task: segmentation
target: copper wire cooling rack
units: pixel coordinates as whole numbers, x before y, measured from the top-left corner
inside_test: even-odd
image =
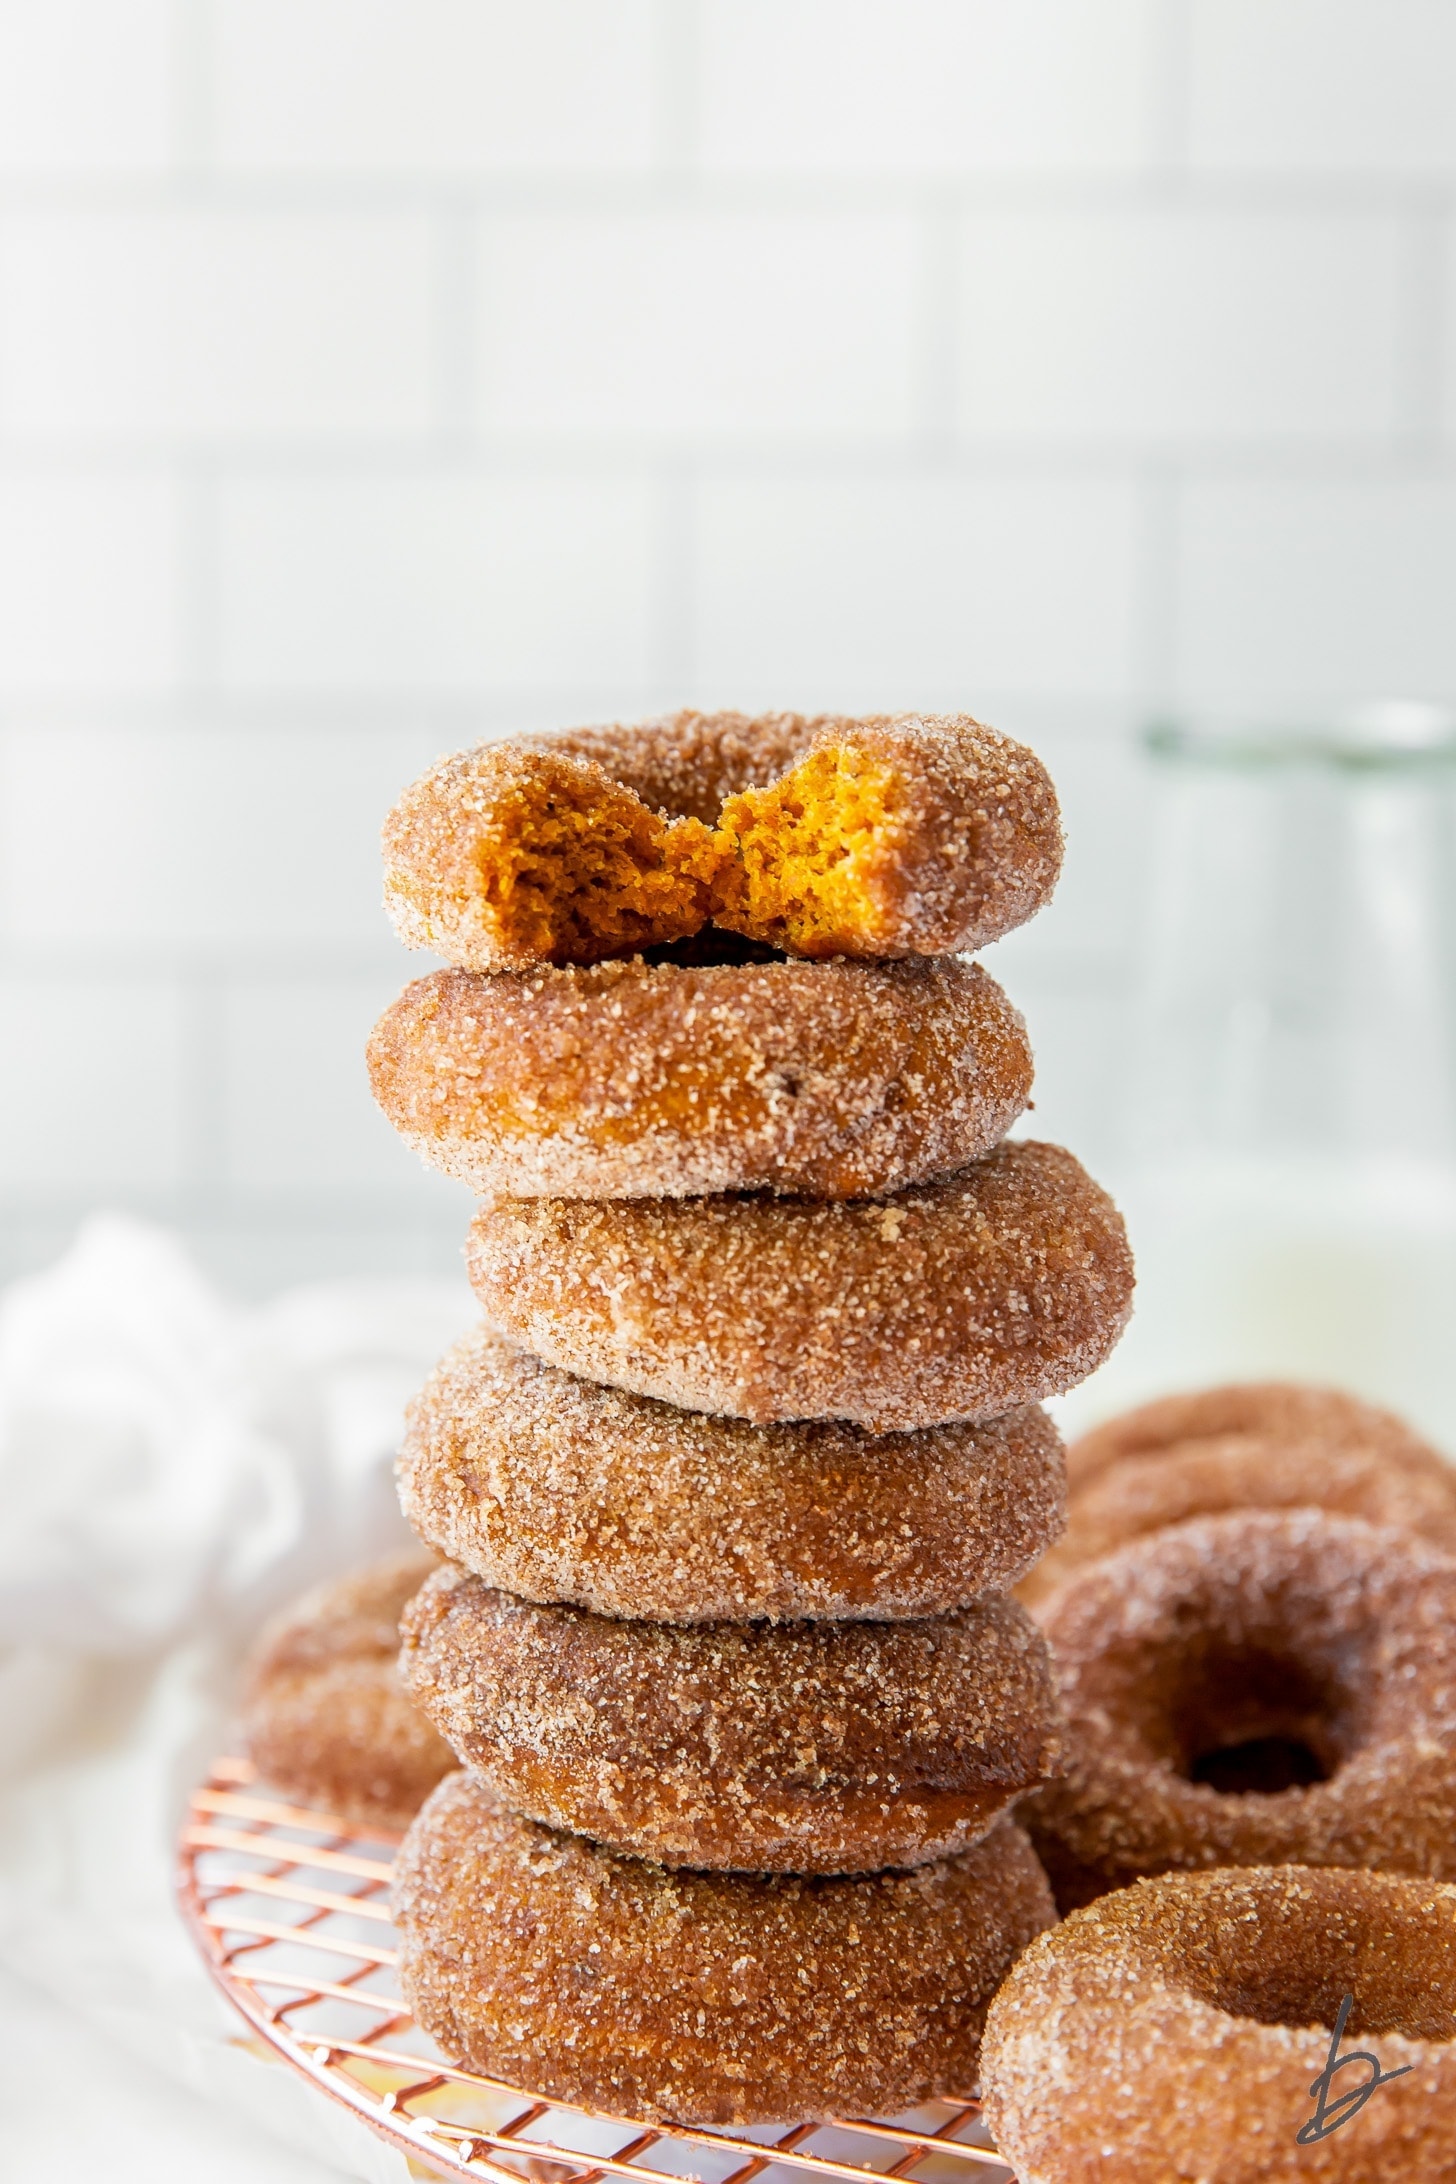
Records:
[[[937,2101],[894,2121],[858,2120],[734,2131],[645,2125],[546,2099],[449,2063],[415,2023],[400,1996],[387,1893],[396,1838],[281,1801],[258,1785],[248,1762],[222,1758],[192,1800],[179,1842],[178,1890],[184,1915],[213,1978],[264,2043],[325,2093],[340,2101],[429,2174],[491,2176],[508,2184],[596,2184],[611,2177],[658,2184],[665,2178],[713,2184],[862,2184],[866,2178],[910,2179],[912,2184],[1008,2184],[1009,2171],[991,2148],[973,2100]]]

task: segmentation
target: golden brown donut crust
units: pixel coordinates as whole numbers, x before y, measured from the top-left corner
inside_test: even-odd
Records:
[[[759,1188],[833,1198],[873,1195],[954,1170],[994,1146],[1025,1107],[1033,1078],[1022,1017],[983,969],[955,958],[887,964],[787,961],[687,964],[633,960],[488,977],[449,969],[413,983],[380,1019],[367,1050],[373,1093],[392,1124],[425,1161],[486,1194],[591,1198],[687,1195]]]
[[[1313,1507],[1405,1531],[1448,1554],[1456,1554],[1456,1468],[1421,1446],[1342,1446],[1317,1441],[1285,1443],[1238,1435],[1174,1443],[1167,1451],[1128,1456],[1092,1474],[1070,1497],[1068,1528],[1018,1588],[1018,1596],[1037,1611],[1076,1571],[1128,1542],[1169,1525],[1239,1509]]]
[[[1341,1390],[1294,1382],[1230,1383],[1160,1398],[1118,1415],[1077,1438],[1068,1448],[1068,1473],[1077,1491],[1102,1471],[1129,1458],[1160,1455],[1185,1442],[1246,1438],[1261,1444],[1310,1445],[1328,1450],[1360,1450],[1444,1465],[1444,1459],[1399,1416]]]
[[[988,2012],[981,2066],[986,2115],[1001,2152],[1031,2184],[1171,2184],[1172,2179],[1257,2179],[1266,2184],[1445,2184],[1456,2172],[1456,1888],[1368,1872],[1291,1868],[1166,1876],[1108,1896],[1044,1934],[1019,1958]],[[1342,2049],[1373,2051],[1383,2072],[1407,2071],[1319,2142],[1300,2144],[1297,2135],[1316,2115],[1311,2088],[1328,2064],[1331,2033],[1344,1995],[1356,1997]],[[1355,2066],[1334,2080],[1332,2101],[1352,2091],[1367,2073]]]
[[[1149,1873],[1216,1865],[1344,1865],[1456,1879],[1456,1563],[1401,1534],[1309,1509],[1203,1518],[1153,1534],[1084,1569],[1055,1596],[1045,1615],[1066,1714],[1065,1772],[1028,1802],[1023,1812],[1064,1910]],[[1321,1762],[1325,1778],[1282,1790],[1223,1792],[1189,1772],[1201,1758],[1266,1739],[1291,1739]]]
[[[960,1611],[916,1622],[721,1623],[680,1626],[605,1618],[570,1606],[527,1604],[448,1564],[412,1600],[402,1630],[401,1678],[414,1701],[509,1810],[666,1865],[762,1872],[837,1873],[919,1865],[977,1842],[1016,1796],[1053,1774],[1058,1752],[1052,1673],[1044,1639],[1014,1601],[991,1595]]]
[[[465,1770],[443,1783],[417,1818],[399,1854],[394,1895],[403,1989],[417,2019],[452,2058],[535,2093],[628,2116],[714,2125],[895,2112],[936,2094],[967,2090],[974,2078],[985,2006],[1016,1954],[1053,1916],[1044,1878],[1020,1830],[1005,1820],[972,1849],[909,1873],[809,1878],[670,1871],[504,1813],[480,1778]]]
[[[397,1474],[406,1518],[441,1553],[507,1591],[532,1600],[573,1602],[602,1614],[675,1622],[922,1617],[956,1607],[1019,1578],[1062,1527],[1064,1480],[1059,1439],[1045,1412],[1031,1405],[986,1422],[874,1437],[839,1422],[761,1427],[690,1413],[558,1372],[480,1328],[450,1350],[411,1406]]]
[[[435,948],[453,964],[474,971],[527,969],[538,963],[587,963],[695,933],[710,921],[798,955],[894,957],[978,949],[1032,916],[1052,892],[1063,849],[1056,797],[1044,768],[1027,748],[965,716],[804,717],[684,714],[647,722],[479,746],[443,759],[403,793],[384,826],[385,904],[405,944]]]
[[[406,1695],[398,1674],[400,1616],[408,1601],[438,1566],[438,1556],[426,1549],[413,1548],[322,1585],[292,1604],[265,1629],[248,1659],[242,1702],[245,1745],[258,1770],[269,1782],[305,1803],[322,1806],[348,1820],[393,1832],[404,1828],[431,1789],[454,1764],[450,1748]]]
[[[488,1321],[513,1341],[566,1370],[686,1408],[759,1422],[844,1417],[878,1433],[983,1417],[1075,1387],[1110,1353],[1130,1313],[1134,1272],[1123,1225],[1112,1203],[1066,1150],[1026,1140],[1002,1145],[954,1176],[873,1203],[739,1196],[590,1203],[550,1199],[500,1201],[482,1207],[471,1229],[467,1267]]]

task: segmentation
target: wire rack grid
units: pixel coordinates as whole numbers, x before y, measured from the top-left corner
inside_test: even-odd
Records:
[[[714,2184],[865,2184],[866,2178],[909,2179],[912,2184],[1015,2184],[988,2141],[975,2100],[938,2101],[892,2121],[850,2120],[736,2131],[642,2124],[547,2099],[452,2064],[415,2024],[400,1995],[388,1895],[395,1838],[274,1797],[244,1760],[224,1758],[192,1797],[179,1842],[178,1890],[183,1913],[212,1976],[266,2047],[390,2141],[428,2174],[490,2176],[509,2184],[600,2184],[612,2177],[650,2184],[672,2179]]]

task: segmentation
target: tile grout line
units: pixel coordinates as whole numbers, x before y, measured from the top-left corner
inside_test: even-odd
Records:
[[[1448,273],[1451,261],[1452,227],[1449,204],[1438,198],[1406,223],[1403,291],[1398,312],[1396,426],[1411,456],[1424,466],[1440,466],[1450,451],[1442,446],[1445,369],[1450,330],[1446,322]]]

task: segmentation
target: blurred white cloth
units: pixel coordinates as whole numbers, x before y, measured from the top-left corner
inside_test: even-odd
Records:
[[[170,1236],[117,1215],[91,1220],[61,1264],[0,1298],[0,2057],[25,2077],[0,2104],[0,2172],[17,2184],[95,2175],[100,2144],[109,2178],[250,2174],[304,2184],[338,2173],[403,2184],[404,2160],[280,2067],[255,2058],[198,1964],[171,1904],[172,1844],[186,1792],[225,1741],[239,1655],[262,1619],[298,1588],[405,1540],[391,1472],[405,1401],[473,1315],[465,1283],[335,1284],[293,1292],[254,1312],[230,1306],[213,1293]],[[212,2105],[229,2166],[196,2166]]]

